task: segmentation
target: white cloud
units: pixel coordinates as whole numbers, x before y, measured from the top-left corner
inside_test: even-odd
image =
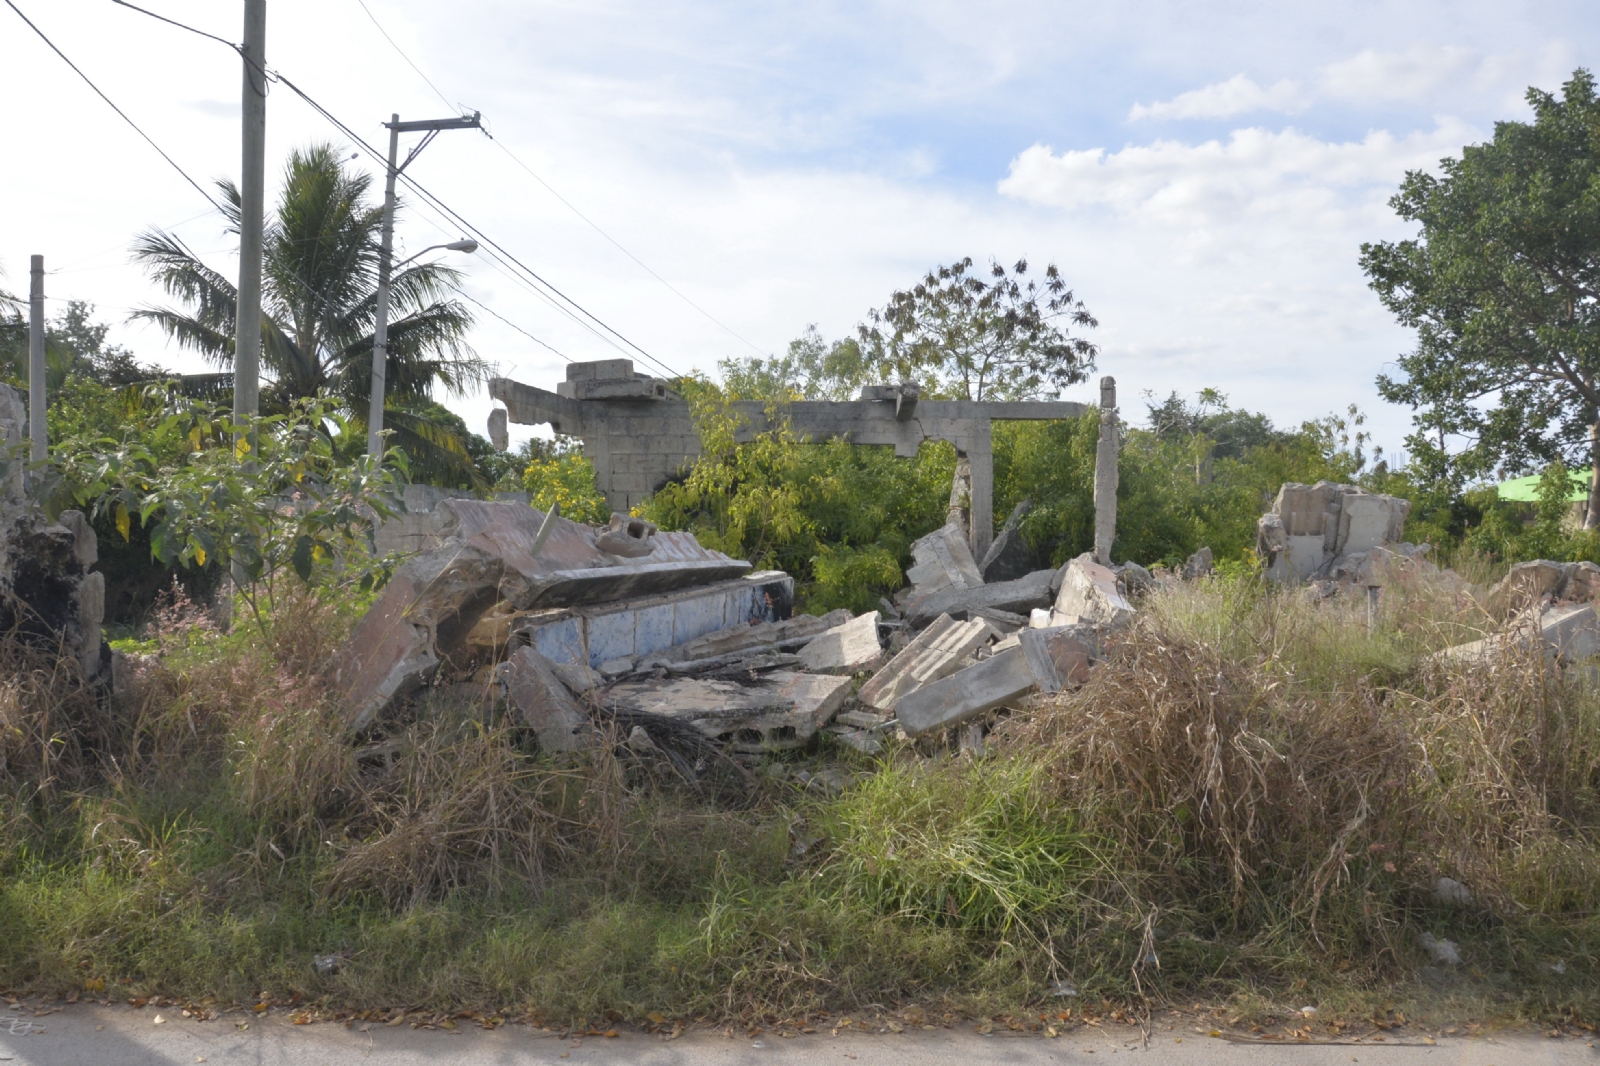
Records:
[[[1225,81],[1180,94],[1172,99],[1147,105],[1135,104],[1127,115],[1130,121],[1149,119],[1216,119],[1263,111],[1294,113],[1304,108],[1306,102],[1297,84],[1287,79],[1279,81],[1269,87],[1263,87],[1241,73]]]
[[[1429,167],[1473,137],[1474,131],[1455,120],[1442,120],[1433,130],[1400,137],[1378,130],[1359,141],[1328,142],[1290,128],[1276,132],[1259,128],[1236,129],[1227,139],[1193,144],[1168,139],[1108,153],[1104,148],[1058,152],[1038,144],[1017,155],[999,188],[1002,193],[1031,203],[1073,210],[1101,206],[1148,223],[1194,229],[1220,226],[1254,230],[1265,222],[1288,222],[1297,228],[1343,226],[1357,213],[1368,218],[1375,196],[1381,204],[1407,170]]]

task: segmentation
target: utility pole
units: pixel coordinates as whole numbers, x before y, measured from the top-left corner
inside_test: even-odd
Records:
[[[241,52],[243,72],[242,105],[242,150],[240,250],[240,270],[237,291],[233,413],[236,424],[258,415],[259,407],[261,316],[260,308],[263,243],[265,122],[266,118],[265,36],[266,0],[245,0],[244,34]]]
[[[44,303],[44,263],[42,255],[32,255],[30,263],[30,302],[28,378],[28,414],[30,445],[30,459],[36,463],[47,458],[45,330]]]
[[[390,132],[381,233],[378,290],[376,296],[374,337],[367,445],[368,456],[381,457],[386,378],[389,291],[392,278],[392,256],[396,182],[400,172],[405,169],[441,130],[481,128],[480,114],[475,112],[469,117],[462,116],[449,119],[401,122],[396,112],[386,124]],[[408,155],[404,163],[398,163],[398,139],[401,132],[427,131],[427,135]]]

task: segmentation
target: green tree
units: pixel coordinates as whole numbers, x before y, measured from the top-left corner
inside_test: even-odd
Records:
[[[129,350],[119,345],[105,343],[110,324],[94,320],[94,305],[80,300],[70,300],[61,312],[46,321],[46,387],[52,406],[69,376],[106,385],[120,386],[151,381],[169,376],[162,368],[138,364]],[[20,309],[7,312],[5,295],[0,293],[0,378],[25,388],[27,382],[28,324]]]
[[[1380,394],[1417,411],[1408,446],[1422,480],[1443,480],[1459,490],[1470,478],[1534,468],[1562,459],[1593,466],[1585,528],[1600,527],[1600,105],[1591,73],[1580,68],[1563,87],[1562,97],[1533,88],[1527,92],[1535,120],[1497,122],[1493,139],[1441,162],[1441,175],[1409,172],[1391,204],[1401,217],[1422,227],[1417,239],[1363,244],[1361,262],[1371,286],[1401,323],[1417,331],[1417,347],[1399,359],[1401,375],[1379,377]]]
[[[1056,265],[1048,264],[1041,279],[1030,278],[1027,260],[1019,260],[1010,271],[993,261],[983,280],[969,256],[949,266],[935,267],[914,288],[894,292],[883,309],[873,309],[858,330],[865,360],[883,376],[920,384],[935,394],[970,400],[1012,400],[1057,394],[1063,387],[1082,381],[1093,369],[1098,347],[1068,330],[1093,328],[1099,323],[1066,286]]]
[[[286,410],[293,402],[327,394],[339,398],[345,416],[359,425],[368,413],[382,208],[372,200],[370,175],[346,171],[330,144],[292,152],[286,166],[282,193],[264,231],[262,365],[270,381],[262,391],[265,410]],[[449,297],[462,275],[438,262],[420,262],[396,272],[391,286],[385,424],[411,459],[414,472],[450,479],[477,477],[464,440],[416,411],[440,390],[458,396],[485,378],[486,368],[464,341],[472,320],[462,303]],[[182,347],[193,350],[222,371],[233,366],[236,290],[222,273],[206,265],[177,236],[154,229],[135,241],[134,256],[167,293],[186,308],[145,307],[134,316],[154,323]],[[232,234],[239,231],[239,194],[232,182],[219,182]]]
[[[838,401],[854,399],[862,385],[881,383],[884,377],[882,369],[871,359],[857,340],[848,338],[827,343],[814,324],[808,326],[802,336],[791,341],[786,354],[765,359],[724,359],[717,364],[728,398],[780,402],[797,399]]]

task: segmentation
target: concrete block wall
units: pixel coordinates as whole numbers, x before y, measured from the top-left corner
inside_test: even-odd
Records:
[[[643,657],[720,630],[754,622],[782,620],[791,616],[794,578],[779,571],[761,571],[735,579],[654,596],[550,611],[531,616],[518,627],[514,642],[530,643],[544,656],[557,663],[585,661],[594,667],[607,660]]]
[[[585,418],[585,429],[594,431],[579,433],[611,510],[626,513],[693,462],[702,450],[685,404],[635,403],[624,401],[590,401],[586,407],[605,407],[599,417]]]

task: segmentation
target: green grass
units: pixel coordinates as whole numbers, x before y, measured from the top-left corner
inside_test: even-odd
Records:
[[[562,763],[537,755],[514,726],[449,718],[393,724],[394,765],[357,761],[327,704],[315,667],[340,638],[338,618],[313,602],[287,604],[273,633],[173,638],[142,702],[108,725],[101,748],[42,762],[37,755],[87,711],[67,698],[13,684],[0,699],[0,986],[57,995],[104,983],[109,993],[244,1002],[297,995],[331,1009],[418,1007],[524,1013],[556,1020],[594,1017],[771,1020],[911,1004],[972,1016],[1058,1008],[1051,986],[1070,982],[1082,1003],[1221,1003],[1262,1016],[1310,1001],[1328,1014],[1366,1012],[1388,1001],[1441,1016],[1506,1019],[1593,1017],[1600,1002],[1600,694],[1524,663],[1453,675],[1428,666],[1426,656],[1472,625],[1472,605],[1396,586],[1373,633],[1361,605],[1317,604],[1236,578],[1155,595],[1088,685],[1001,723],[983,760],[897,749],[876,760],[819,748],[775,763],[842,763],[861,776],[843,795],[825,796],[760,774],[742,794],[715,803],[608,750]],[[1433,974],[1417,936],[1426,931],[1458,941],[1468,964],[1459,972]],[[1444,874],[1473,886],[1474,907],[1443,906],[1429,889]],[[338,973],[317,974],[311,958],[341,954]]]

